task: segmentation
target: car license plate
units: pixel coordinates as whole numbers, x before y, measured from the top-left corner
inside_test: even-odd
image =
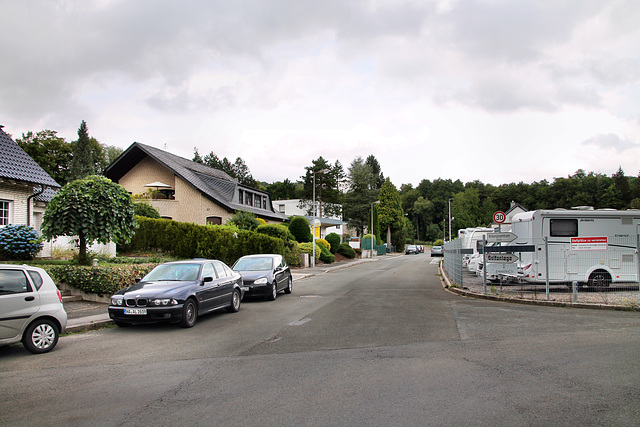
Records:
[[[124,312],[127,315],[146,315],[147,313],[147,309],[125,309]]]

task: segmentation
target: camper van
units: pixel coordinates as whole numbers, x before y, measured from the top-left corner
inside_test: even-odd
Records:
[[[555,210],[540,210],[514,215],[512,222],[512,232],[519,237],[508,246],[527,246],[534,251],[513,252],[520,256],[520,266],[524,272],[524,280],[533,283],[546,282],[548,271],[549,282],[569,284],[574,281],[593,287],[606,287],[615,282],[636,282],[638,278],[638,229],[640,225],[640,210],[621,211],[606,209],[595,210],[557,209]]]
[[[477,262],[473,262],[471,267],[469,267],[469,263],[474,254],[478,254],[480,245],[482,246],[483,239],[486,234],[495,231],[491,228],[481,227],[476,227],[474,228],[467,228],[462,236],[462,249],[467,250],[463,257],[463,267],[473,268],[472,272],[475,271],[477,266]],[[475,260],[479,257],[476,255]]]

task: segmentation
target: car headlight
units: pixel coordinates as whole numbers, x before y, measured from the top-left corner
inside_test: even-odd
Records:
[[[116,306],[122,306],[123,304],[123,299],[112,298],[111,301],[111,305]]]
[[[264,278],[260,278],[255,281],[254,280],[254,284],[260,285],[269,283],[266,277],[262,277]]]
[[[175,299],[169,298],[166,298],[162,299],[155,299],[151,300],[151,305],[158,306],[162,306],[177,305],[178,303]]]

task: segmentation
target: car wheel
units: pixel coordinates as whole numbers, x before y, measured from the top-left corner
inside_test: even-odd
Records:
[[[238,312],[240,307],[241,302],[241,298],[240,293],[237,289],[235,289],[232,294],[232,298],[231,303],[227,310],[230,312]]]
[[[192,299],[188,299],[185,303],[183,307],[183,315],[182,319],[178,325],[184,328],[189,328],[194,326],[197,320],[198,315],[196,303]]]
[[[287,294],[291,294],[292,292],[292,280],[291,276],[289,276],[287,284],[287,286],[284,291],[286,295]]]
[[[276,300],[278,291],[277,290],[277,282],[274,278],[274,281],[269,294],[266,298],[270,301],[272,301]]]
[[[611,277],[607,271],[601,270],[596,270],[589,276],[588,283],[588,287],[602,288],[608,288],[611,282]]]
[[[27,328],[23,337],[23,346],[29,351],[36,354],[45,353],[53,349],[57,343],[59,335],[58,327],[50,320],[46,319],[41,319],[35,321]]]

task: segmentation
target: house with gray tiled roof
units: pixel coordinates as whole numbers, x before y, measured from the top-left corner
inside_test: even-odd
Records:
[[[18,145],[0,126],[0,178],[0,226],[12,224],[26,224],[40,230],[43,214],[46,206],[60,186],[55,180]]]
[[[132,194],[144,197],[159,212],[162,217],[182,222],[190,222],[198,224],[223,224],[238,211],[250,212],[270,223],[286,222],[287,216],[274,210],[268,193],[240,184],[233,178],[224,172],[186,159],[151,146],[135,142],[120,155],[105,171],[105,176],[119,184]]]

